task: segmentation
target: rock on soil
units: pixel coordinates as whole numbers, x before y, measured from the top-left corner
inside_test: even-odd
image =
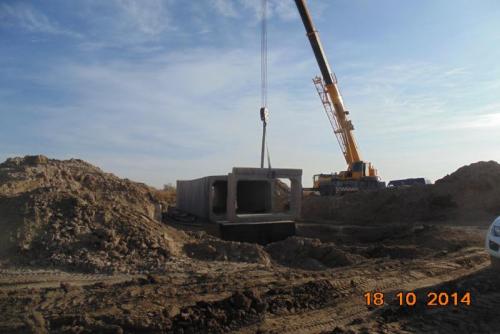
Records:
[[[267,265],[270,263],[269,257],[263,249],[263,247],[257,244],[228,241],[225,241],[211,237],[203,233],[203,234],[197,236],[197,241],[196,239],[191,242],[184,245],[184,251],[189,257],[201,260],[218,261],[244,262],[251,263],[257,263]]]
[[[184,251],[189,257],[206,261],[224,261],[237,262],[256,263],[268,265],[273,261],[284,266],[292,267],[307,270],[321,270],[335,267],[351,265],[359,262],[365,259],[363,256],[346,252],[332,243],[323,243],[318,239],[299,237],[291,237],[285,240],[269,244],[265,247],[257,244],[239,242],[225,241],[208,236],[202,233],[184,245]]]
[[[242,292],[236,292],[226,299],[214,302],[199,302],[195,305],[181,309],[180,313],[172,319],[170,329],[177,333],[218,333],[227,332],[239,328],[244,325],[261,321],[268,306],[257,292],[250,290]]]
[[[500,214],[500,165],[496,162],[490,161],[488,162],[478,162],[462,167],[455,172],[437,181],[434,185],[418,186],[406,188],[389,188],[376,191],[353,193],[338,197],[321,197],[310,195],[305,197],[303,201],[302,214],[304,219],[330,219],[355,223],[368,223],[446,221],[489,222],[496,216]]]
[[[243,326],[261,321],[267,312],[278,315],[286,314],[300,310],[312,310],[333,304],[339,296],[334,286],[327,280],[318,280],[294,286],[283,288],[271,289],[262,294],[254,290],[237,291],[227,298],[213,302],[199,302],[195,305],[183,308],[170,322],[170,329],[177,333],[215,333],[230,332]]]
[[[2,229],[0,244],[0,259],[16,264],[28,264],[38,266],[53,266],[68,269],[92,272],[128,272],[165,270],[166,260],[179,249],[177,243],[185,237],[183,233],[167,227],[154,219],[155,207],[160,202],[155,189],[142,184],[119,178],[81,160],[73,159],[64,161],[49,159],[43,156],[27,156],[23,158],[10,158],[0,165],[0,225]]]
[[[272,243],[266,246],[266,250],[274,260],[283,265],[309,270],[319,270],[336,267],[351,265],[365,259],[361,256],[347,253],[332,243],[322,243],[319,239],[315,239],[296,237],[291,237],[283,241]]]

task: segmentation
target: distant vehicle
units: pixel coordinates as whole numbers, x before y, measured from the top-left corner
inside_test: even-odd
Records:
[[[433,184],[431,183],[433,182],[428,179],[424,178],[406,178],[408,179],[394,180],[393,180],[388,183],[388,187],[408,187],[416,185],[424,185]]]
[[[490,255],[492,267],[496,269],[500,269],[500,216],[498,216],[491,225],[486,238],[486,242],[485,246],[487,251]]]

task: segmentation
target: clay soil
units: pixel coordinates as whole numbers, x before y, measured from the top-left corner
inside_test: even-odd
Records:
[[[158,204],[169,205],[175,198],[144,185],[118,178],[80,160],[59,161],[37,156],[10,159],[0,165],[0,226],[2,230],[0,253],[0,333],[204,333],[208,332],[267,333],[499,333],[500,284],[497,271],[492,269],[483,245],[486,230],[494,214],[499,214],[500,166],[492,161],[466,166],[437,182],[435,186],[406,189],[390,189],[378,193],[354,194],[340,198],[324,198],[309,196],[304,199],[303,220],[297,224],[297,236],[264,246],[220,240],[212,225],[201,222],[181,222],[170,219],[161,222],[155,219]],[[471,293],[471,305],[425,307],[427,292]],[[419,300],[414,307],[403,307],[396,303],[396,292],[413,290]],[[384,292],[386,302],[380,306],[366,305],[365,292]]]

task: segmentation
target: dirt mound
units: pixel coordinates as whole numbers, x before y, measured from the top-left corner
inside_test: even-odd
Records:
[[[413,245],[422,249],[427,248],[436,251],[441,251],[452,252],[469,247],[482,247],[484,242],[484,231],[478,228],[459,229],[457,228],[446,226],[424,225],[415,228],[412,234],[408,234],[404,237],[392,239],[384,242],[388,245]]]
[[[216,333],[227,332],[242,327],[243,325],[257,322],[262,319],[268,306],[262,299],[259,294],[251,290],[241,292],[237,292],[225,299],[214,302],[199,302],[193,306],[183,308],[178,315],[173,318],[171,322],[171,329],[178,333]]]
[[[317,280],[294,286],[283,288],[272,289],[260,294],[253,290],[247,290],[243,292],[236,292],[226,299],[213,302],[199,302],[195,305],[183,308],[171,321],[171,328],[174,332],[195,333],[213,333],[230,332],[249,324],[256,323],[264,318],[267,313],[278,315],[288,314],[304,310],[314,310],[334,303],[339,296],[338,292],[329,280]]]
[[[337,226],[329,223],[319,224],[303,223],[298,225],[298,232],[301,237],[316,238],[322,241],[324,246],[332,242],[344,253],[360,255],[365,258],[416,259],[431,256],[440,256],[472,247],[483,247],[484,241],[484,229],[480,227],[458,227],[443,225],[417,224],[392,224],[380,226],[376,225],[364,226]]]
[[[436,185],[452,187],[458,190],[463,190],[465,191],[473,189],[481,191],[488,190],[499,187],[500,177],[500,164],[494,161],[481,161],[460,168],[452,174],[446,176],[441,179],[436,181]]]
[[[461,221],[489,223],[493,217],[500,214],[500,165],[492,160],[488,162],[480,162],[465,166],[437,181],[435,185],[417,186],[406,188],[389,188],[371,192],[362,192],[349,194],[339,197],[332,197],[304,196],[302,212],[304,219],[325,219],[343,221],[355,223],[417,222],[436,221]]]
[[[440,221],[446,220],[453,216],[454,211],[457,207],[450,194],[440,194],[432,186],[395,189],[389,188],[371,192],[364,192],[348,194],[340,197],[327,197],[309,196],[303,200],[303,218],[308,219],[329,219],[362,224],[376,222],[382,223],[391,222]]]
[[[0,258],[11,262],[42,266],[50,265],[67,269],[101,272],[155,270],[165,270],[165,262],[178,248],[177,242],[185,238],[182,233],[166,227],[154,219],[155,209],[160,201],[156,196],[156,190],[147,186],[119,178],[81,160],[72,159],[63,161],[50,159],[43,156],[29,156],[22,158],[10,158],[0,165],[0,225],[3,231],[0,244]]]
[[[435,187],[442,193],[449,194],[456,206],[463,209],[460,212],[460,216],[470,219],[478,219],[485,218],[490,219],[496,215],[500,215],[500,164],[494,161],[478,162],[460,168],[455,172],[441,179],[436,181]]]
[[[184,245],[184,250],[189,257],[201,260],[220,261],[243,262],[264,264],[266,265],[270,263],[269,257],[260,245],[248,243],[225,241],[203,234],[198,236],[198,240],[188,243]]]
[[[459,251],[471,247],[482,247],[484,242],[484,230],[477,228],[457,228],[449,226],[429,225],[425,225],[417,226],[411,225],[411,230],[406,229],[400,233],[394,232],[382,240],[370,243],[366,245],[347,242],[343,248],[351,253],[359,254],[367,258],[375,258],[388,257],[392,259],[412,259],[421,258],[427,256],[441,256],[445,254]],[[386,231],[386,227],[381,227],[380,231]]]
[[[363,259],[363,257],[356,255],[347,253],[332,243],[323,243],[318,239],[313,239],[297,237],[292,237],[283,241],[272,243],[265,248],[272,258],[274,260],[283,265],[309,270],[320,270],[328,268],[351,265]]]

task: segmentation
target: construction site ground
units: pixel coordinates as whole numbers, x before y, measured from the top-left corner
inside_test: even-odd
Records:
[[[429,219],[410,221],[404,218],[385,222],[375,217],[369,224],[364,220],[342,220],[309,214],[297,224],[297,236],[265,246],[219,240],[214,225],[200,222],[155,221],[147,216],[147,201],[158,201],[154,191],[144,186],[119,179],[80,161],[46,161],[42,158],[21,159],[0,165],[0,207],[3,226],[10,236],[11,247],[0,248],[0,333],[92,333],[190,333],[211,332],[262,333],[497,333],[499,328],[500,284],[497,271],[491,268],[489,257],[484,249],[484,239],[490,220],[482,218],[477,220]],[[428,307],[425,303],[428,291],[471,294],[471,305],[462,304]],[[398,305],[395,295],[401,291],[414,291],[419,300],[413,308]],[[366,305],[365,292],[385,292],[385,302],[382,306]],[[113,203],[112,212],[98,210],[107,200]],[[68,196],[78,197],[71,206],[80,209],[67,211]],[[130,192],[148,199],[144,202],[126,198]],[[72,193],[62,196],[53,180]],[[124,207],[130,202],[136,209],[124,216]],[[110,199],[100,193],[103,184],[110,190]],[[324,199],[307,199],[319,204],[316,212],[320,212]],[[98,238],[90,238],[85,229],[90,229]],[[449,209],[450,203],[440,199],[441,203]],[[464,206],[450,206],[461,211]],[[446,210],[449,219],[454,214]],[[15,226],[15,218],[22,222]],[[460,200],[452,197],[453,204]]]
[[[418,255],[418,246],[406,244],[407,239],[389,240],[394,250],[389,257],[380,251],[380,256],[375,255],[378,244],[373,245],[374,257],[360,263],[334,268],[310,270],[275,264],[199,260],[187,257],[173,261],[168,272],[160,274],[117,274],[111,275],[74,273],[57,270],[28,268],[2,269],[0,273],[0,332],[40,332],[47,329],[51,332],[159,332],[172,330],[173,332],[230,331],[245,333],[264,332],[287,333],[318,333],[322,332],[349,333],[435,332],[444,333],[469,332],[495,333],[500,321],[496,316],[500,302],[500,286],[497,275],[489,267],[489,259],[482,248],[482,240],[485,230],[474,227],[453,227],[454,232],[461,233],[468,246],[447,252],[442,247]],[[425,290],[472,292],[472,305],[446,306],[433,309],[421,306],[403,308],[389,301],[400,291],[417,291],[422,297]],[[367,307],[363,294],[369,291],[386,293],[387,305],[380,307]],[[304,223],[299,225],[299,236],[304,229],[306,237],[312,237],[317,227],[317,237],[324,233],[323,225]],[[369,249],[371,243],[359,242],[357,246]]]

